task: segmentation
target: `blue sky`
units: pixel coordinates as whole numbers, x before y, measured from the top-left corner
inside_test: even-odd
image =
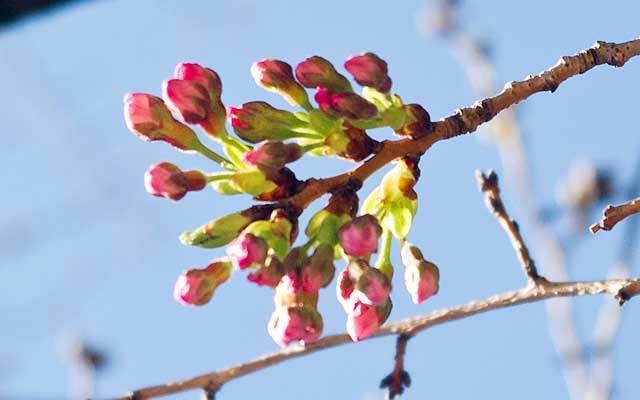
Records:
[[[218,369],[276,349],[265,328],[273,307],[270,290],[253,286],[239,273],[203,309],[180,307],[171,297],[173,282],[183,268],[203,265],[223,252],[183,247],[176,236],[213,218],[249,206],[249,198],[223,198],[207,190],[174,203],[146,195],[141,176],[150,164],[164,160],[212,171],[215,166],[195,156],[177,153],[163,144],[141,142],[128,132],[122,119],[122,95],[132,90],[160,94],[160,82],[170,77],[177,62],[197,62],[215,69],[223,79],[223,99],[229,106],[262,99],[284,108],[284,101],[256,86],[248,71],[252,62],[269,56],[295,63],[314,53],[341,64],[347,56],[371,50],[388,61],[395,91],[406,101],[422,103],[436,120],[476,101],[460,64],[443,41],[420,33],[416,22],[425,4],[421,1],[213,1],[88,1],[0,31],[0,63],[3,148],[0,163],[4,191],[0,224],[0,397],[53,399],[69,396],[69,368],[59,349],[67,336],[78,335],[108,351],[112,362],[97,382],[97,397],[116,396],[136,388]],[[412,304],[397,273],[392,320],[418,314],[521,286],[524,282],[509,242],[485,208],[472,176],[475,168],[502,168],[494,146],[470,135],[436,145],[421,162],[420,204],[417,222],[409,237],[441,268],[441,294],[417,307]],[[538,303],[482,315],[431,329],[410,341],[406,366],[414,380],[405,398],[566,398],[558,361],[550,344],[543,304]],[[623,68],[600,67],[565,83],[556,93],[535,95],[519,110],[532,163],[536,193],[543,205],[553,201],[554,187],[574,158],[588,158],[615,170],[620,183],[631,176],[640,147],[635,120],[639,100],[640,61],[634,59]],[[499,82],[520,79],[553,65],[558,58],[591,46],[596,40],[623,41],[636,37],[640,2],[606,7],[592,0],[557,2],[543,0],[534,3],[465,1],[464,17],[469,30],[491,41]],[[377,384],[392,368],[394,338],[385,338],[340,347],[291,361],[227,384],[220,394],[226,400],[260,397],[288,399],[381,399]],[[583,238],[569,262],[575,279],[602,279],[618,251],[621,230]],[[638,304],[629,303],[616,348],[616,399],[639,397],[636,379]],[[345,317],[331,287],[320,294],[326,334],[343,332]],[[299,177],[330,176],[349,167],[348,163],[314,158],[295,165]],[[578,299],[577,315],[582,334],[588,338],[600,298]],[[505,202],[515,218],[521,217],[516,198],[505,188]],[[378,174],[362,189],[364,194],[374,187]],[[193,392],[172,398],[193,398]]]

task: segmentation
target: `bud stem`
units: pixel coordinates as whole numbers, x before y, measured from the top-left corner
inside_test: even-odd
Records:
[[[310,144],[303,146],[301,146],[303,152],[307,152],[312,151],[318,148],[325,146],[326,145],[322,142],[317,142],[315,143]]]
[[[228,170],[237,170],[237,167],[230,161],[205,146],[201,143],[199,143],[196,150],[201,154],[208,158],[217,163],[224,168]]]
[[[379,255],[374,267],[382,271],[386,275],[390,278],[393,276],[393,269],[390,258],[391,251],[392,235],[390,229],[384,228],[381,236],[382,242],[382,248]]]
[[[216,173],[218,174],[207,175],[206,178],[206,182],[209,183],[221,180],[231,179],[232,178],[234,174],[232,173]]]

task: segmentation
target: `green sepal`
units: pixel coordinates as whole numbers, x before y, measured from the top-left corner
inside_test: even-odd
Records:
[[[191,232],[185,232],[180,235],[179,239],[183,244],[206,248],[213,248],[225,245],[235,238],[239,233],[243,229],[251,222],[251,219],[239,213],[234,213],[215,219]]]

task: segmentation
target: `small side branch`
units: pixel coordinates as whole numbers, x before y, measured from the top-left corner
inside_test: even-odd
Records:
[[[591,232],[595,234],[597,232],[601,229],[609,231],[620,221],[636,213],[640,212],[640,198],[636,198],[625,203],[615,206],[610,205],[605,208],[603,212],[603,216],[602,220],[590,226]]]
[[[393,371],[382,380],[380,384],[380,388],[388,388],[388,394],[387,399],[393,399],[397,396],[402,394],[405,388],[411,386],[411,379],[409,373],[404,368],[404,358],[408,341],[410,340],[412,336],[404,334],[400,334],[397,339],[395,359]]]
[[[534,285],[546,283],[546,279],[540,276],[534,262],[531,258],[529,251],[520,233],[519,227],[515,220],[511,219],[508,214],[500,195],[500,189],[498,185],[498,178],[494,171],[490,171],[486,174],[476,169],[476,177],[479,188],[479,190],[485,194],[485,202],[487,207],[497,219],[507,234],[517,254],[519,261],[526,276],[530,284]]]

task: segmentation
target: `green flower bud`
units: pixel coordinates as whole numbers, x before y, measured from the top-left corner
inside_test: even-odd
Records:
[[[251,222],[251,218],[246,216],[241,213],[234,213],[215,219],[191,232],[184,232],[179,238],[182,243],[186,245],[190,245],[207,248],[213,248],[225,245],[235,238],[243,228],[244,228]]]

